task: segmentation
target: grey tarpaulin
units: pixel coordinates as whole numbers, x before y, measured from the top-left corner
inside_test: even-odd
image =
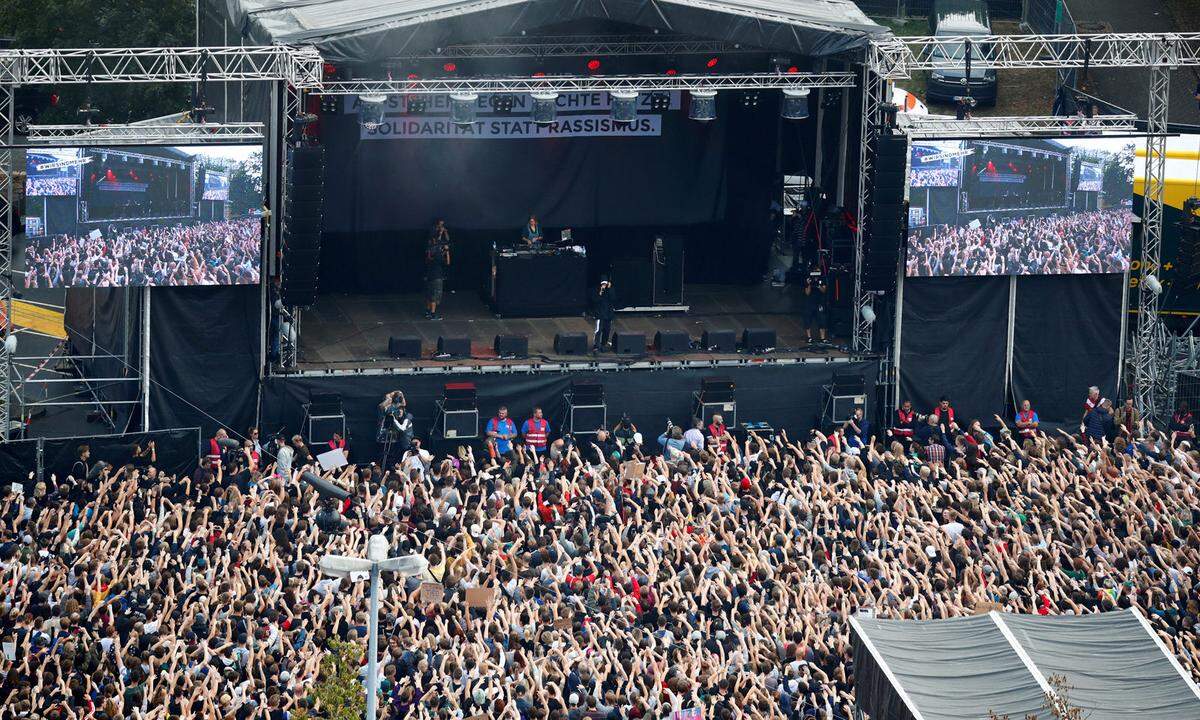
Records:
[[[1200,717],[1200,692],[1135,609],[1079,616],[1042,616],[999,613],[930,621],[902,621],[852,617],[857,705],[873,720],[986,720],[989,712],[1022,719],[1031,714],[1040,719],[1051,717],[1043,711],[1044,685],[1050,676],[1064,675],[1072,704],[1085,710],[1089,720],[1170,720]]]
[[[716,38],[767,49],[821,56],[865,48],[871,38],[889,31],[871,20],[850,0],[205,0],[214,11],[224,16],[245,42],[316,45],[331,62],[373,63],[401,53],[423,52],[454,43],[474,42],[502,35],[512,35],[571,20],[600,19],[695,36]]]

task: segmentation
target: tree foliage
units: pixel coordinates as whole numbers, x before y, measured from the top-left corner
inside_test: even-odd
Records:
[[[1065,676],[1055,674],[1046,679],[1052,690],[1044,694],[1043,703],[1043,714],[1028,713],[1023,720],[1086,720],[1091,714],[1072,704],[1070,698],[1070,693],[1073,689],[1068,682]],[[988,720],[1011,720],[1008,715],[1001,716],[989,709]]]
[[[322,659],[319,677],[306,694],[305,706],[295,713],[296,720],[312,720],[317,717],[326,720],[361,720],[365,712],[366,696],[359,672],[363,651],[361,646],[353,642],[329,640],[326,656]]]
[[[195,0],[0,0],[0,36],[11,37],[17,48],[159,47],[195,45]],[[85,85],[41,86],[21,89],[18,99],[23,108],[36,111],[39,123],[74,123],[83,121],[78,111],[90,91],[93,105],[100,109],[97,122],[125,122],[141,120],[187,110],[193,89],[183,84],[139,84],[95,85],[89,89]],[[52,93],[60,98],[56,106],[49,105]]]

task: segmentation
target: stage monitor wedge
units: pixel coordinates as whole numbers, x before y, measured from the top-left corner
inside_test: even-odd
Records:
[[[470,338],[466,336],[439,336],[437,343],[437,353],[438,357],[466,358],[471,356],[471,349]]]
[[[640,355],[646,353],[646,336],[642,333],[636,333],[619,331],[613,334],[613,348],[616,353],[620,355]]]
[[[526,358],[529,354],[529,340],[527,336],[511,335],[506,335],[503,334],[494,336],[494,351],[497,356],[501,358]]]
[[[393,359],[420,359],[422,346],[421,339],[419,336],[394,336],[389,338],[389,356]]]
[[[582,356],[588,354],[589,342],[588,336],[584,333],[557,333],[554,339],[554,352],[558,355]]]
[[[654,344],[654,349],[656,353],[665,355],[686,353],[690,350],[691,340],[687,333],[680,331],[659,331],[655,333]]]

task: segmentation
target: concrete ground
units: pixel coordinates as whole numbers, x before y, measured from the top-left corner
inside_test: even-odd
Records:
[[[1140,0],[1134,3],[1127,0],[1066,0],[1080,32],[1168,32],[1194,29],[1200,20],[1200,2],[1173,2],[1174,15],[1168,5],[1168,0]],[[1091,71],[1088,79],[1092,94],[1145,117],[1148,105],[1148,87],[1149,71],[1140,69],[1099,69]],[[1196,72],[1190,68],[1182,68],[1172,72],[1169,122],[1200,125],[1200,110],[1194,95],[1198,80]]]

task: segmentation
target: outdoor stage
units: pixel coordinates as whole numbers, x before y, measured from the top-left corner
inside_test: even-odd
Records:
[[[422,296],[415,294],[369,295],[322,295],[314,307],[303,314],[298,370],[352,370],[364,368],[407,368],[453,365],[500,364],[492,345],[497,334],[528,336],[530,359],[550,362],[656,358],[651,347],[644,356],[615,356],[610,350],[598,356],[561,356],[554,353],[554,336],[560,333],[585,333],[590,344],[595,323],[590,317],[496,318],[478,293],[462,291],[446,294],[439,311],[444,320],[424,320]],[[686,332],[693,341],[694,352],[669,357],[674,360],[711,360],[747,357],[743,354],[715,354],[702,351],[698,346],[702,333],[706,330],[733,330],[739,339],[744,328],[771,328],[777,335],[776,349],[767,358],[845,357],[846,338],[834,338],[825,346],[806,343],[803,286],[792,284],[779,287],[763,284],[748,286],[726,285],[688,285],[684,294],[688,312],[619,312],[613,327],[619,331],[643,333],[651,346],[657,331]],[[439,336],[465,336],[471,339],[472,358],[449,361],[434,359]],[[423,354],[421,360],[394,360],[388,357],[388,339],[393,336],[420,336]]]

